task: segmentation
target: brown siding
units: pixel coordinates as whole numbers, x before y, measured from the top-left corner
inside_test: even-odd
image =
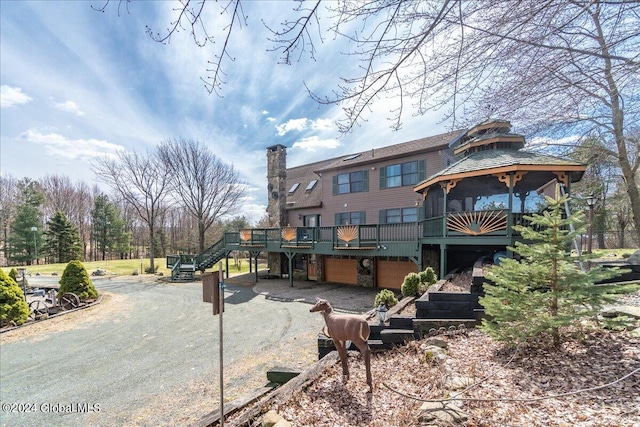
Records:
[[[377,279],[377,287],[393,289],[400,289],[405,276],[411,272],[418,272],[418,267],[413,261],[400,261],[378,260],[377,265],[376,277]]]
[[[325,281],[339,283],[357,285],[357,260],[353,259],[325,258],[324,269]]]
[[[323,226],[330,226],[335,225],[335,212],[355,212],[366,211],[366,224],[379,224],[379,211],[385,209],[414,207],[417,201],[421,201],[421,196],[413,191],[413,186],[394,187],[380,190],[380,178],[379,171],[381,167],[413,161],[426,160],[426,178],[441,170],[443,166],[443,161],[437,150],[433,152],[393,159],[387,159],[374,164],[355,166],[338,171],[323,173],[322,180],[323,206],[314,212],[321,213]],[[334,175],[362,170],[366,168],[369,172],[369,192],[344,194],[334,196],[332,192],[332,179]],[[297,221],[297,213],[290,212],[290,216],[294,216],[292,223]]]

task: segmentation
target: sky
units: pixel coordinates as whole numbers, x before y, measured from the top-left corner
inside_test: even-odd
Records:
[[[328,33],[316,34],[316,52],[313,60],[307,55],[289,65],[282,64],[277,52],[270,51],[273,47],[263,21],[276,27],[297,5],[292,1],[253,1],[243,3],[247,22],[234,27],[224,68],[226,81],[217,95],[208,93],[201,79],[207,77],[208,62],[219,52],[223,38],[202,48],[196,46],[187,30],[175,34],[167,45],[153,41],[145,31],[147,27],[161,34],[175,18],[177,1],[133,1],[128,6],[112,0],[104,12],[94,10],[104,5],[103,1],[24,1],[1,0],[0,5],[0,172],[17,178],[28,177],[38,179],[48,175],[66,175],[74,182],[83,181],[109,191],[92,173],[92,161],[101,156],[113,156],[119,150],[142,152],[153,150],[158,143],[169,138],[185,138],[202,142],[220,159],[234,167],[248,187],[247,195],[238,212],[254,223],[265,215],[267,199],[266,182],[266,148],[275,144],[287,146],[287,166],[291,167],[433,135],[449,130],[437,111],[419,116],[405,115],[402,130],[392,131],[388,106],[382,98],[351,133],[341,135],[335,123],[344,116],[340,105],[319,105],[309,97],[304,85],[323,95],[330,95],[343,77],[360,65],[342,53],[354,47]],[[217,4],[210,0],[204,12],[211,33],[226,26]]]

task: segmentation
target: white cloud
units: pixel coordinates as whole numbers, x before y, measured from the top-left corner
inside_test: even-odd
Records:
[[[44,134],[31,129],[20,135],[21,139],[43,146],[47,152],[51,155],[69,159],[73,159],[92,160],[99,156],[115,157],[117,151],[124,150],[123,146],[96,139],[70,139],[62,135],[54,133]]]
[[[85,114],[79,107],[76,103],[70,100],[68,100],[64,102],[57,102],[53,101],[53,104],[56,109],[78,115],[79,116],[84,116]]]
[[[308,119],[304,118],[297,119],[292,119],[283,124],[275,126],[279,136],[283,136],[290,131],[294,130],[301,131],[306,129]]]
[[[330,119],[317,119],[319,120],[311,121],[310,128],[314,130],[331,130],[333,127],[333,121]]]
[[[261,113],[263,114],[261,115],[268,115],[269,113],[269,111],[265,110],[264,109]]]
[[[308,138],[304,138],[294,143],[292,146],[293,149],[300,149],[306,151],[316,151],[316,149],[335,149],[341,145],[339,141],[335,139],[319,139],[316,135]]]
[[[276,118],[272,117],[267,117],[267,119],[266,120],[271,123],[275,122],[276,120]]]
[[[0,107],[5,108],[13,106],[27,103],[33,99],[23,92],[21,88],[8,86],[9,85],[2,85],[0,88]]]
[[[318,130],[322,131],[325,130],[331,130],[333,127],[333,121],[330,119],[321,119],[313,120],[305,118],[301,118],[297,119],[292,119],[283,124],[276,126],[277,131],[279,136],[283,136],[290,131],[294,130],[298,131],[302,131],[307,129]],[[267,121],[274,121],[276,120],[268,117]]]

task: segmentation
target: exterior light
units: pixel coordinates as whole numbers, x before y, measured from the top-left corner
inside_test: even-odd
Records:
[[[376,310],[377,314],[377,317],[379,321],[379,326],[383,326],[386,320],[388,310],[384,303],[380,303]]]

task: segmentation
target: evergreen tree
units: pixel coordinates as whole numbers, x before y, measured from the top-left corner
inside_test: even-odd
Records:
[[[81,300],[85,300],[89,298],[98,298],[98,293],[90,279],[86,270],[82,263],[78,260],[72,260],[67,265],[59,282],[60,285],[58,295],[60,298],[65,293],[71,292],[76,294]]]
[[[65,263],[75,259],[80,259],[82,254],[82,247],[80,241],[80,237],[77,229],[70,221],[63,212],[57,211],[53,217],[47,223],[48,229],[45,233],[45,243],[44,250],[51,258],[52,262],[58,262]]]
[[[503,258],[499,265],[489,267],[485,278],[493,281],[496,285],[484,284],[486,296],[480,299],[487,315],[480,327],[497,340],[515,343],[546,336],[552,337],[554,345],[558,345],[561,338],[561,328],[569,326],[579,326],[582,320],[596,317],[606,303],[615,302],[615,293],[625,292],[625,288],[618,286],[594,286],[595,283],[618,275],[623,271],[595,266],[587,271],[582,271],[576,257],[572,256],[570,249],[575,236],[584,231],[584,212],[579,211],[569,218],[563,218],[563,207],[567,197],[558,200],[547,198],[548,210],[525,218],[531,222],[530,227],[514,226],[522,236],[525,242],[518,242],[510,249],[521,256],[521,260]],[[571,222],[576,226],[575,232],[570,230]]]
[[[37,259],[36,255],[41,244],[41,226],[42,222],[40,208],[44,201],[44,196],[37,182],[25,178],[18,183],[21,193],[21,200],[16,208],[16,213],[11,224],[11,232],[9,236],[9,244],[10,248],[9,259],[14,262],[21,264],[31,264]]]
[[[24,295],[18,284],[1,269],[0,270],[0,326],[3,326],[12,322],[17,325],[24,323],[27,319],[29,314],[29,308],[25,300]]]
[[[128,252],[130,248],[130,233],[125,232],[125,222],[116,205],[109,200],[108,196],[101,194],[95,198],[94,207],[91,213],[93,224],[93,232],[92,236],[96,246],[96,259],[105,260],[107,253],[112,253],[123,254]]]

